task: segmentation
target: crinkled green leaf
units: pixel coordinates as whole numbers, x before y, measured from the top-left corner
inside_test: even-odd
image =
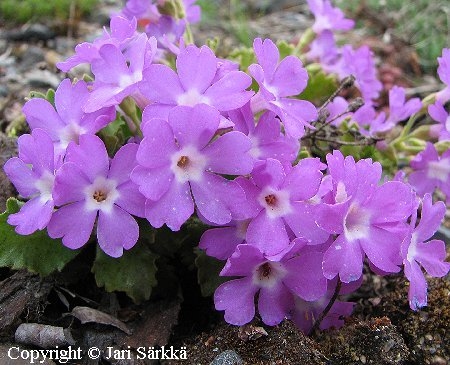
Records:
[[[316,105],[320,105],[337,89],[338,85],[335,76],[326,74],[322,71],[318,72],[314,73],[309,72],[309,77],[307,86],[304,91],[300,94],[299,98],[303,100],[308,100],[312,102]]]
[[[290,44],[285,41],[279,41],[278,40],[277,45],[280,55],[280,59],[283,59],[288,56],[293,54],[295,49],[295,47],[291,44]]]
[[[213,295],[217,287],[231,278],[219,276],[220,271],[224,268],[225,262],[212,257],[208,256],[201,250],[197,250],[197,257],[195,263],[198,269],[197,277],[201,290],[202,295],[206,297]]]
[[[124,292],[137,303],[149,299],[153,287],[157,285],[156,274],[157,269],[155,263],[158,256],[152,252],[145,244],[139,243],[129,251],[125,251],[122,257],[118,258],[113,258],[107,255],[99,248],[97,248],[97,254],[92,269],[98,286],[104,286],[108,292],[119,291]]]
[[[219,37],[215,37],[213,38],[208,38],[206,41],[206,45],[216,53],[218,49],[220,43],[220,39]]]
[[[99,133],[106,146],[107,150],[110,155],[114,155],[117,151],[132,135],[127,124],[121,115],[117,115],[116,119],[103,128]]]
[[[254,48],[240,47],[231,52],[229,56],[230,59],[240,64],[241,70],[242,70],[246,71],[251,64],[256,62],[256,58],[253,49]]]
[[[16,233],[13,226],[11,226],[7,223],[7,219],[10,214],[17,213],[20,209],[20,204],[16,199],[10,198],[7,202],[7,207],[5,212],[0,215],[0,267],[10,267],[14,269],[21,269],[25,268],[30,271],[38,273],[43,276],[48,275],[56,270],[61,271],[67,263],[73,259],[79,252],[79,250],[74,251],[64,246],[61,241],[52,239],[47,235],[45,231],[38,231],[31,235],[22,236]]]

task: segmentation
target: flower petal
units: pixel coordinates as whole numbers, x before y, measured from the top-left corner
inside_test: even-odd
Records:
[[[241,132],[233,131],[223,135],[206,147],[202,151],[208,158],[207,170],[221,174],[236,175],[245,175],[250,173],[253,168],[253,159],[248,152],[252,145],[250,139]]]
[[[30,200],[23,205],[18,213],[9,215],[7,220],[10,225],[16,226],[15,230],[18,234],[25,235],[31,234],[37,230],[41,230],[45,228],[49,222],[53,212],[54,204],[52,200],[42,202],[40,198],[37,197]]]
[[[169,189],[174,179],[174,174],[168,167],[164,166],[157,168],[149,169],[141,166],[137,166],[132,172],[131,177],[132,182],[138,185],[140,193],[144,195],[147,198],[154,201],[159,200]]]
[[[323,253],[321,252],[308,252],[304,253],[300,252],[299,255],[283,263],[289,274],[282,280],[290,290],[303,299],[307,301],[314,301],[325,295],[327,291],[327,280],[323,275],[322,267]]]
[[[96,210],[87,211],[84,207],[85,202],[78,202],[66,205],[58,209],[52,216],[47,228],[49,236],[52,238],[61,238],[64,245],[72,249],[78,249],[88,242],[92,231],[97,214]]]
[[[123,249],[131,249],[136,243],[139,236],[139,228],[137,223],[130,214],[121,209],[120,207],[113,205],[112,209],[108,214],[101,210],[99,213],[97,228],[97,237],[100,248],[108,255],[114,257],[120,257],[123,253]]]
[[[261,288],[258,301],[258,310],[262,320],[266,324],[272,326],[279,324],[282,321],[288,316],[290,311],[294,305],[293,295],[286,288],[281,282],[271,288]]]
[[[252,284],[252,280],[251,277],[249,278],[238,279],[229,281],[219,286],[216,290],[214,296],[214,302],[217,310],[225,310],[225,321],[234,325],[243,325],[251,321],[255,314],[254,297],[259,288]]]
[[[247,242],[255,246],[267,255],[276,255],[289,245],[289,239],[283,219],[279,217],[275,218],[269,218],[264,210],[255,218],[251,222],[248,227],[247,234]]]
[[[147,168],[159,168],[165,166],[170,166],[171,160],[171,156],[177,149],[173,130],[167,122],[161,119],[154,119],[145,124],[143,131],[144,138],[139,145],[139,149],[137,151],[136,158],[139,164]]]
[[[210,85],[216,73],[217,67],[217,59],[211,49],[206,46],[199,48],[193,45],[190,45],[180,52],[177,58],[176,63],[177,70],[181,84],[185,90],[195,89],[201,95]]]
[[[103,141],[95,135],[88,135],[86,134],[79,137],[79,146],[73,142],[68,145],[66,156],[66,161],[73,163],[79,167],[89,179],[92,183],[96,177],[101,176],[106,177],[109,169],[109,158]]]
[[[216,224],[225,224],[231,221],[235,208],[239,206],[245,199],[245,195],[241,187],[236,182],[227,180],[223,177],[210,173],[205,173],[201,182],[191,182],[191,187],[196,206],[200,213],[209,221]]]
[[[173,231],[178,231],[183,223],[194,213],[194,205],[191,194],[189,183],[178,184],[177,182],[172,182],[167,192],[156,201],[147,200],[145,204],[145,213],[146,217],[153,227],[158,228],[165,224]]]
[[[183,147],[191,145],[200,150],[208,144],[216,132],[218,128],[220,120],[220,115],[218,111],[211,107],[204,104],[198,104],[193,107],[179,106],[173,109],[169,114],[169,123],[173,130],[173,133],[180,147]]]
[[[333,279],[337,274],[344,283],[347,283],[358,280],[362,275],[363,261],[363,254],[359,242],[357,241],[350,242],[346,241],[344,235],[340,235],[327,250],[324,255],[323,262],[323,270],[324,276],[328,279]]]
[[[143,95],[153,102],[159,103],[177,105],[176,101],[178,96],[184,93],[184,90],[180,82],[177,74],[169,67],[165,65],[156,64],[152,64],[143,71],[143,82],[139,83],[139,88]]]

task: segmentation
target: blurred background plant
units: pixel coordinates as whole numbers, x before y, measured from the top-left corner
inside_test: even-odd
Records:
[[[432,72],[436,67],[436,58],[440,56],[443,48],[450,46],[450,2],[446,0],[431,1],[427,0],[415,0],[411,1],[397,0],[334,0],[335,4],[345,11],[348,16],[357,20],[357,28],[365,28],[374,32],[381,27],[385,29],[385,34],[396,38],[413,46],[418,54],[420,64],[425,71]],[[374,23],[377,27],[371,27],[369,23]]]
[[[48,19],[52,19],[65,20],[72,16],[78,18],[91,13],[97,4],[97,0],[19,0],[0,0],[0,21],[9,24],[26,23],[30,21],[41,21]]]

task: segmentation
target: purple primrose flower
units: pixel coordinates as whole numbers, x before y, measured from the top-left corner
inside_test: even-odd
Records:
[[[352,156],[344,157],[341,152],[335,151],[327,156],[328,167],[333,183],[333,189],[330,196],[324,199],[317,209],[316,218],[319,226],[331,234],[339,235],[324,254],[323,269],[326,278],[331,279],[338,275],[343,282],[347,283],[357,280],[361,277],[364,255],[365,253],[373,265],[377,268],[386,272],[398,272],[401,262],[400,253],[400,245],[406,233],[406,219],[412,214],[414,203],[414,193],[408,185],[398,181],[391,181],[378,186],[381,176],[381,165],[368,159],[355,162]]]
[[[66,148],[71,141],[78,142],[80,136],[84,134],[94,134],[104,127],[115,118],[116,113],[114,107],[103,107],[92,113],[84,113],[83,108],[90,96],[87,84],[83,81],[72,84],[70,79],[64,79],[57,89],[55,95],[55,106],[46,100],[41,98],[34,98],[28,101],[23,107],[23,112],[31,129],[40,128],[45,130],[51,137],[55,145],[55,158],[63,158]]]
[[[281,252],[288,246],[292,236],[301,237],[309,241],[309,244],[318,244],[326,241],[329,235],[317,226],[313,212],[315,208],[314,204],[309,200],[315,196],[318,191],[322,177],[321,169],[325,168],[319,159],[311,158],[301,159],[295,167],[289,169],[284,167],[278,160],[269,159],[256,165],[252,173],[252,180],[254,185],[244,187],[248,199],[252,201],[254,209],[253,217],[248,226],[246,236],[247,242],[259,248],[264,254],[275,255]]]
[[[410,282],[409,291],[409,301],[411,309],[416,310],[427,305],[427,283],[420,266],[422,266],[431,277],[442,277],[448,274],[450,267],[450,263],[445,262],[446,255],[445,243],[440,240],[429,240],[438,229],[444,218],[446,208],[444,203],[439,201],[432,205],[432,199],[430,194],[425,194],[422,202],[422,206],[420,222],[416,226],[417,212],[413,215],[410,226],[410,230],[402,245],[402,253],[405,275]]]
[[[272,111],[280,118],[284,125],[286,134],[295,138],[299,138],[303,136],[305,127],[312,127],[309,123],[317,118],[317,111],[314,105],[310,102],[288,97],[300,94],[306,88],[308,77],[308,73],[303,67],[302,63],[296,56],[288,56],[279,62],[280,55],[277,47],[269,38],[263,41],[259,38],[255,38],[253,45],[258,64],[253,64],[249,66],[248,70],[258,83],[260,88],[257,94],[252,98],[251,103],[253,112],[257,112],[265,109]]]
[[[214,295],[215,306],[217,310],[225,310],[225,320],[229,323],[236,325],[242,325],[251,321],[255,314],[254,296],[259,292],[258,301],[258,310],[264,323],[271,325],[276,325],[289,315],[290,310],[294,305],[295,294],[306,301],[314,301],[325,295],[327,283],[321,272],[322,253],[310,251],[304,252],[300,251],[307,243],[298,239],[283,256],[274,261],[266,257],[255,247],[251,245],[239,245],[236,251],[228,260],[220,276],[241,276],[242,278],[231,280],[219,286]]]
[[[435,133],[439,136],[439,140],[450,140],[450,114],[446,110],[441,102],[438,99],[436,102],[428,107],[428,114],[436,121],[440,124],[436,126],[434,124],[431,128],[436,127],[438,128],[434,128]]]
[[[136,153],[139,145],[133,144],[126,144],[117,152],[114,158],[110,161],[103,143],[96,135],[81,135],[79,141],[79,145],[72,142],[68,147],[65,162],[57,172],[53,194],[55,203],[59,208],[53,215],[48,227],[48,235],[53,238],[62,238],[63,245],[73,249],[77,249],[83,246],[89,239],[95,223],[97,220],[97,240],[100,247],[105,253],[113,257],[121,257],[124,249],[130,249],[136,244],[139,234],[138,224],[131,214],[140,217],[144,217],[144,197],[140,194],[136,185],[130,181],[130,173],[136,165]]]
[[[322,313],[325,308],[329,303],[337,284],[337,280],[327,280],[327,290],[324,296],[315,301],[306,301],[298,297],[295,300],[295,304],[293,312],[291,315],[293,321],[302,332],[308,334],[316,321]],[[355,303],[336,300],[328,313],[320,324],[320,329],[323,330],[331,328],[341,328],[344,324],[344,318],[350,316],[356,304]],[[350,284],[343,284],[339,293],[340,294],[346,294],[356,289],[356,285]],[[345,287],[350,286],[351,290]],[[361,281],[357,283],[358,287]]]
[[[123,50],[112,44],[105,44],[99,50],[99,58],[92,61],[92,72],[95,76],[95,80],[93,84],[93,89],[87,102],[84,107],[85,112],[92,112],[106,106],[114,106],[119,104],[126,96],[132,96],[140,107],[144,108],[148,104],[148,100],[143,97],[140,93],[138,87],[143,78],[143,70],[150,65],[156,52],[157,41],[155,37],[148,38],[145,34],[141,34],[128,44],[127,48]]]
[[[183,106],[193,106],[204,103],[211,106],[222,112],[240,108],[249,101],[254,92],[245,90],[251,85],[251,78],[243,72],[231,70],[225,73],[221,79],[215,79],[219,64],[218,60],[211,49],[206,46],[199,48],[191,44],[179,53],[176,62],[177,73],[167,66],[160,64],[150,65],[144,72],[144,81],[140,86],[141,91],[152,103],[146,107],[143,119],[160,118],[165,119],[171,109],[178,105]]]
[[[440,156],[432,143],[428,142],[424,151],[420,153],[412,160],[410,164],[414,171],[410,175],[408,180],[420,196],[422,196],[426,193],[433,193],[436,188],[439,188],[446,196],[447,203],[450,203],[450,149],[446,151]]]
[[[8,217],[8,223],[16,227],[15,231],[20,234],[26,235],[45,228],[50,220],[54,207],[53,194],[52,196],[56,168],[55,164],[53,143],[49,135],[43,129],[34,129],[31,135],[27,134],[20,136],[18,140],[19,152],[19,156],[9,159],[4,166],[4,171],[22,197],[30,199],[23,205],[18,213],[12,214]]]
[[[437,70],[440,80],[447,86],[443,89],[436,95],[437,100],[443,103],[447,102],[450,98],[450,49],[445,47],[442,51],[442,56],[438,57],[438,61],[439,65]]]
[[[307,0],[308,5],[311,11],[315,17],[315,22],[312,27],[313,31],[318,34],[328,30],[329,31],[342,30],[346,31],[352,29],[354,26],[354,21],[350,19],[346,19],[344,13],[339,8],[333,7],[330,0]]]
[[[268,111],[262,114],[256,124],[249,102],[241,108],[228,112],[228,116],[234,124],[234,129],[242,132],[250,138],[252,142],[252,148],[249,153],[257,160],[264,160],[268,158],[273,158],[282,162],[291,163],[296,159],[300,147],[297,139],[284,135],[281,131],[281,124],[279,120],[273,112]]]
[[[137,23],[135,18],[126,19],[122,16],[115,16],[111,18],[110,25],[110,33],[104,27],[103,35],[97,39],[93,43],[85,42],[78,44],[75,48],[75,55],[69,57],[66,61],[57,63],[57,67],[63,72],[67,72],[76,66],[83,63],[87,63],[91,64],[94,60],[101,58],[99,51],[102,46],[106,44],[110,44],[114,45],[120,49],[124,49],[132,40],[138,36],[136,32]]]
[[[234,219],[242,219],[241,206],[245,199],[244,191],[237,183],[226,179],[218,174],[239,175],[250,173],[253,167],[253,160],[249,153],[251,142],[243,133],[236,131],[228,132],[211,142],[219,126],[220,116],[218,111],[211,107],[203,104],[199,104],[193,107],[180,106],[175,108],[169,113],[168,122],[162,119],[146,120],[143,129],[144,138],[139,147],[137,158],[139,166],[134,169],[131,177],[146,198],[146,217],[153,226],[158,228],[165,224],[173,230],[179,230],[181,226],[194,212],[194,200],[198,211],[206,220],[215,224],[225,224]]]
[[[395,86],[389,91],[389,114],[388,118],[383,111],[377,114],[373,106],[369,104],[364,106],[354,113],[353,118],[362,128],[360,130],[362,134],[369,136],[373,136],[379,133],[383,133],[387,132],[393,128],[400,122],[405,120],[419,111],[422,107],[422,103],[419,98],[413,98],[407,101],[405,99],[405,89],[401,87]]]

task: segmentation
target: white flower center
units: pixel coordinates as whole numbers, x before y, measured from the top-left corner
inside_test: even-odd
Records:
[[[281,262],[266,262],[254,268],[252,278],[253,284],[258,285],[256,286],[267,288],[271,288],[277,284],[281,280],[287,275],[287,271]]]
[[[348,196],[345,188],[345,184],[341,181],[339,181],[336,188],[336,194],[335,199],[336,203],[341,203],[347,200]]]
[[[348,241],[352,241],[363,238],[367,237],[369,233],[371,215],[368,211],[363,209],[357,205],[353,203],[350,207],[344,219],[344,230],[345,236]]]
[[[138,70],[133,73],[125,74],[120,75],[118,81],[118,92],[124,89],[129,86],[137,83],[141,81],[142,79],[142,72]]]
[[[411,262],[414,260],[417,253],[417,233],[415,232],[413,232],[411,236],[411,241],[409,247],[408,246],[407,259],[410,263]]]
[[[207,162],[207,158],[202,154],[193,146],[187,146],[178,151],[171,156],[171,169],[175,176],[177,182],[182,183],[189,181],[193,181],[197,182],[202,180],[203,175]]]
[[[112,209],[114,203],[120,195],[116,188],[117,186],[117,182],[111,179],[107,179],[102,176],[98,176],[91,185],[87,186],[84,190],[85,198],[85,208],[90,211],[96,210],[100,210],[106,213],[110,213]]]
[[[271,218],[276,218],[281,216],[285,216],[293,211],[290,202],[290,195],[288,191],[282,190],[276,190],[270,187],[265,187],[262,191],[258,197],[258,201],[262,207],[266,208],[266,214]]]
[[[68,144],[72,141],[76,142],[78,144],[79,140],[79,136],[85,133],[85,129],[83,128],[78,124],[73,122],[67,125],[62,129],[61,129],[59,133],[60,145],[63,149],[67,148]]]
[[[450,172],[450,159],[445,159],[445,158],[438,161],[430,161],[428,165],[428,169],[427,176],[429,178],[436,179],[443,182],[447,182],[449,178]]]
[[[194,106],[201,103],[208,104],[209,106],[210,102],[210,99],[205,96],[201,94],[195,89],[191,89],[180,95],[177,100],[178,105],[189,106]]]
[[[55,177],[50,171],[46,171],[41,175],[40,179],[35,181],[35,187],[39,190],[40,194],[40,202],[45,203],[52,199],[52,191],[54,183]]]
[[[249,153],[252,157],[256,159],[260,157],[261,155],[261,151],[259,147],[259,139],[256,137],[252,135],[249,135],[250,139],[252,143],[252,147],[249,152]]]

